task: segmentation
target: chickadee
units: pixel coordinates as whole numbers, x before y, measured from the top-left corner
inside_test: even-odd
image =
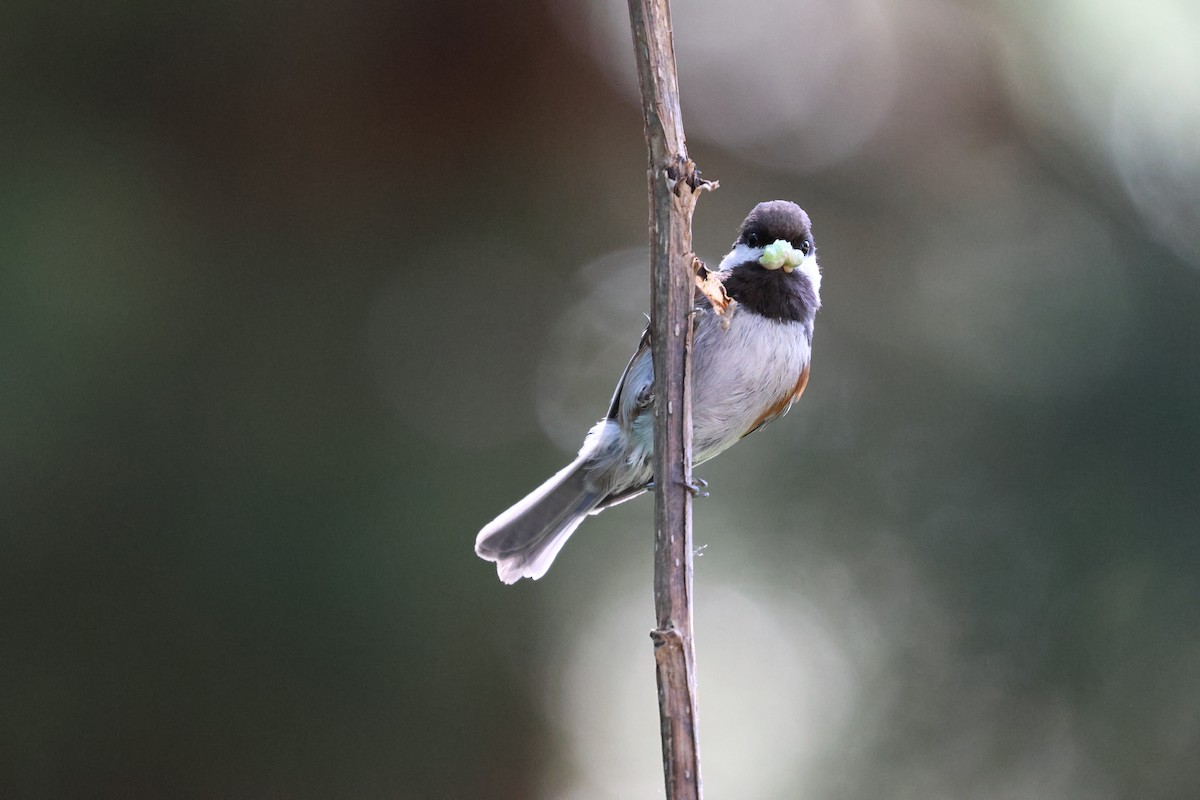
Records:
[[[820,273],[813,244],[810,219],[804,210],[788,200],[759,203],[742,223],[731,251],[721,261],[717,275],[736,304],[722,316],[699,291],[695,300],[693,351],[691,364],[694,464],[705,462],[785,412],[802,395],[809,378],[814,319],[820,305]],[[653,375],[649,328],[616,387],[607,415],[591,429],[576,459],[481,530],[474,546],[479,557],[496,563],[500,580],[509,585],[523,577],[542,578],[565,542],[586,517],[645,492],[653,478]]]

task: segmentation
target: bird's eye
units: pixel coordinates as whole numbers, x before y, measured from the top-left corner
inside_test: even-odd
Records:
[[[757,248],[760,244],[760,238],[758,232],[752,231],[746,235],[747,244],[752,248]]]
[[[806,238],[801,242],[800,249],[802,253],[806,256],[810,254],[812,250],[812,241]]]

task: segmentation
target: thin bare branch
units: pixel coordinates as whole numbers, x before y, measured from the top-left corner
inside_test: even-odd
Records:
[[[691,431],[692,425],[688,371],[692,337],[691,312],[696,273],[691,245],[691,221],[699,191],[716,187],[702,179],[687,154],[679,102],[669,0],[628,0],[642,99],[649,164],[653,366],[654,370],[656,513],[654,582],[657,628],[651,633],[655,649],[666,794],[668,800],[700,800],[702,792],[698,741],[694,643],[692,637]]]

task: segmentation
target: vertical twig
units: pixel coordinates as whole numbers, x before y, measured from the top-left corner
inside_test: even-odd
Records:
[[[694,644],[692,638],[691,419],[689,364],[692,335],[690,313],[694,288],[691,243],[691,221],[699,190],[716,186],[701,180],[693,162],[687,156],[679,102],[669,0],[628,0],[641,92],[649,161],[653,365],[654,371],[656,517],[654,585],[657,627],[653,632],[667,800],[700,800],[702,794],[698,742]]]

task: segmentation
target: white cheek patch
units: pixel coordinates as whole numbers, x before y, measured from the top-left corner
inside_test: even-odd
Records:
[[[736,266],[749,262],[757,262],[763,257],[764,247],[752,248],[745,244],[737,244],[721,261],[718,268],[721,272],[731,269]]]
[[[821,285],[821,274],[819,266],[816,259],[815,254],[811,254],[802,260],[796,268],[807,278],[815,293],[819,296]]]

